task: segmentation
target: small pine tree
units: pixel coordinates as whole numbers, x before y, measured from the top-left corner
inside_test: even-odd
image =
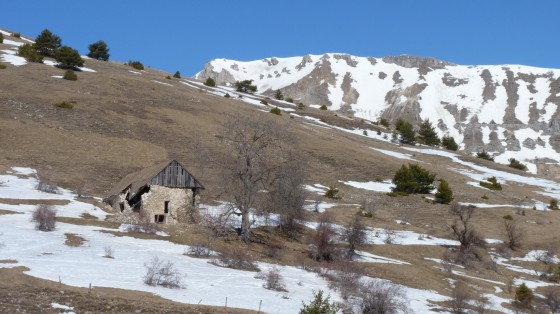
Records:
[[[322,110],[327,110],[328,109],[326,105],[321,105],[319,109]]]
[[[26,60],[30,62],[43,63],[43,56],[35,49],[35,45],[27,44],[23,44],[25,45],[20,46],[18,50],[18,55],[25,58]]]
[[[453,193],[447,181],[443,179],[440,179],[440,183],[437,189],[437,191],[435,195],[436,202],[444,204],[449,204],[453,199],[454,198]]]
[[[173,76],[175,78],[176,78],[180,79],[181,77],[179,70],[178,72],[177,70]]]
[[[90,52],[86,55],[91,58],[104,61],[108,61],[110,56],[109,52],[108,54],[109,48],[108,50],[107,45],[104,41],[100,40],[94,43],[93,43],[88,46],[89,51]]]
[[[419,126],[418,135],[418,141],[426,145],[433,146],[439,146],[440,144],[440,140],[435,129],[429,119],[426,119],[421,122]]]
[[[55,58],[55,54],[57,49],[61,47],[61,38],[53,33],[48,29],[44,29],[37,37],[34,44],[36,49],[41,55],[50,57]]]
[[[60,49],[56,50],[55,59],[58,63],[58,67],[65,69],[69,69],[83,66],[84,62],[80,55],[78,51],[68,46],[62,46]]]
[[[137,70],[141,71],[144,70],[144,65],[139,61],[131,61],[129,60],[127,64],[127,65],[132,67]]]
[[[455,151],[458,149],[458,145],[455,141],[453,137],[449,136],[445,136],[441,138],[442,145],[443,147],[449,150]]]
[[[11,36],[17,38],[21,38],[21,34],[19,33],[12,33]]]
[[[416,137],[415,132],[413,126],[409,122],[402,119],[398,119],[395,125],[396,129],[399,133],[400,135],[400,139],[401,143],[412,145],[416,145]]]
[[[511,158],[507,161],[509,161],[509,167],[511,167],[515,169],[526,171],[527,170],[527,166],[524,164],[523,164],[514,158]]]
[[[211,87],[215,87],[216,85],[216,83],[214,79],[210,77],[209,77],[205,80],[204,85]]]
[[[270,113],[277,114],[275,115],[280,115],[282,114],[281,110],[277,107],[273,108],[270,111]]]
[[[257,87],[256,85],[252,85],[253,80],[245,80],[241,81],[237,81],[235,84],[237,91],[239,92],[251,94],[255,93],[257,91]]]
[[[278,89],[275,93],[275,99],[282,100],[284,99],[284,97],[281,91],[279,90]]]
[[[515,294],[515,300],[516,306],[523,308],[527,308],[530,307],[531,303],[533,300],[534,296],[532,290],[525,285],[525,283],[523,283],[516,289]]]
[[[0,33],[0,43],[3,43],[4,38],[3,33]]]
[[[481,152],[477,152],[476,157],[487,160],[492,161],[494,161],[494,158],[491,156],[483,149]]]
[[[306,304],[302,302],[302,307],[299,312],[299,314],[335,314],[339,309],[335,302],[330,303],[330,295],[325,298],[323,296],[323,291],[319,290],[318,292],[314,292],[314,300],[310,302],[307,306]]]
[[[286,101],[290,103],[293,103],[294,101],[294,99],[290,97],[286,98]]]
[[[379,125],[380,124],[385,127],[387,128],[389,127],[389,123],[387,119],[383,118],[382,117],[379,121]]]
[[[230,98],[231,97],[229,93],[227,93],[223,96],[226,98]]]
[[[409,164],[407,165],[402,165],[400,169],[396,172],[392,181],[395,186],[393,189],[394,192],[402,192],[410,194],[415,193],[423,194],[430,193],[435,188],[433,182],[436,176],[417,164]]]
[[[68,80],[74,81],[78,80],[78,78],[76,74],[72,69],[67,69],[63,77],[63,79]]]

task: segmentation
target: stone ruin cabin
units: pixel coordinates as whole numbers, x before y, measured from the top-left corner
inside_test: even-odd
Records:
[[[193,176],[176,160],[167,161],[128,175],[115,185],[104,200],[117,212],[125,214],[133,212],[146,214],[150,222],[171,224],[184,221],[188,211],[194,210],[198,207],[200,192],[204,188],[197,179]]]

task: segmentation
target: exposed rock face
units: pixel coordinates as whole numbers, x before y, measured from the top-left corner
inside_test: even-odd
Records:
[[[507,162],[498,158],[506,151],[517,151],[519,160],[560,160],[560,70],[518,66],[464,66],[431,58],[408,56],[397,56],[380,58],[351,56],[347,54],[325,54],[291,58],[273,58],[249,62],[218,59],[209,63],[195,78],[203,80],[211,76],[220,84],[233,83],[237,80],[253,79],[260,93],[271,95],[277,90],[299,102],[314,105],[327,105],[330,109],[366,119],[376,120],[382,117],[394,122],[399,118],[407,119],[414,124],[423,119],[430,119],[440,134],[453,136],[465,151],[475,152],[484,149],[496,155],[498,161]]]

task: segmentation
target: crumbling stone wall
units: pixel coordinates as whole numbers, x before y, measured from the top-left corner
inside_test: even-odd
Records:
[[[155,215],[164,215],[165,219],[164,223],[171,224],[182,222],[180,217],[185,217],[185,211],[193,207],[193,192],[191,189],[173,188],[158,186],[151,186],[149,192],[142,195],[142,209],[147,215],[154,222]],[[166,200],[169,202],[168,209],[169,209],[168,214],[164,212]],[[198,198],[195,198],[195,209],[198,204],[196,204]]]

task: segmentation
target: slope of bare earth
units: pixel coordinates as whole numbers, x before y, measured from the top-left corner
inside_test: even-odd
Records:
[[[220,97],[186,83],[188,79],[166,79],[169,73],[149,68],[140,72],[118,62],[105,62],[87,59],[86,66],[97,72],[78,72],[79,81],[66,81],[52,76],[63,75],[63,70],[48,65],[31,63],[17,67],[9,64],[0,73],[0,172],[4,174],[12,165],[36,168],[41,178],[73,190],[82,189],[95,196],[104,196],[114,183],[129,173],[170,158],[178,158],[206,187],[203,197],[207,203],[221,194],[218,170],[198,153],[205,148],[212,153],[224,153],[216,139],[221,123],[231,114],[271,115],[239,99]],[[474,181],[455,169],[472,170],[445,157],[409,151],[389,142],[377,140],[312,123],[301,116],[307,115],[336,126],[374,131],[374,127],[366,121],[350,119],[313,108],[304,108],[295,116],[284,114],[275,118],[284,126],[296,134],[301,149],[309,156],[308,184],[338,185],[344,198],[329,210],[340,224],[348,223],[358,210],[357,205],[365,198],[374,199],[378,210],[374,219],[363,219],[370,227],[413,231],[435,237],[451,238],[450,225],[454,219],[448,213],[448,206],[434,204],[422,196],[391,197],[383,193],[355,188],[338,181],[369,181],[390,179],[403,163],[416,162],[449,182],[455,193],[456,200],[463,202],[508,205],[494,208],[481,208],[473,222],[486,238],[505,240],[502,216],[512,214],[521,224],[526,236],[522,250],[513,254],[521,257],[529,249],[558,247],[560,240],[557,232],[560,221],[558,213],[525,209],[524,215],[516,215],[519,204],[548,203],[549,197],[538,193],[542,188],[509,181],[502,191],[492,191],[468,184]],[[417,288],[435,290],[449,296],[450,288],[444,273],[434,267],[439,265],[424,258],[441,258],[447,249],[439,246],[405,245],[365,245],[362,250],[411,263],[407,265],[366,263],[369,274]],[[0,275],[3,279],[15,278],[14,284],[27,294],[43,295],[42,289],[55,300],[59,292],[49,283],[31,284],[38,280],[21,275],[13,270],[1,270]],[[517,273],[498,265],[498,271],[482,267],[466,271],[472,276],[505,283]],[[459,153],[462,160],[494,169],[531,177],[525,173]],[[485,281],[465,278],[479,287],[481,292],[494,292],[493,284]],[[369,147],[410,155],[413,161],[397,158]],[[306,250],[304,243],[286,243],[296,255]],[[116,312],[130,309],[120,307],[128,297],[112,300]],[[296,265],[299,259],[286,253],[281,262]],[[52,104],[63,101],[72,102],[74,109],[59,108]],[[154,302],[166,302],[170,312],[181,311],[178,305],[161,300]],[[265,260],[264,250],[255,244],[255,256]],[[75,289],[76,298],[85,298],[87,291]],[[318,220],[318,214],[309,213],[308,221]],[[268,100],[284,110],[289,105]],[[409,220],[410,225],[397,224],[395,220]],[[3,280],[2,289],[9,289],[8,280]],[[105,302],[110,297],[108,292],[98,303]],[[7,303],[14,301],[8,296],[0,302]],[[187,243],[191,241],[188,237],[176,241]],[[505,291],[501,297],[511,298]],[[0,44],[0,50],[8,46]],[[144,298],[139,293],[135,298]]]

